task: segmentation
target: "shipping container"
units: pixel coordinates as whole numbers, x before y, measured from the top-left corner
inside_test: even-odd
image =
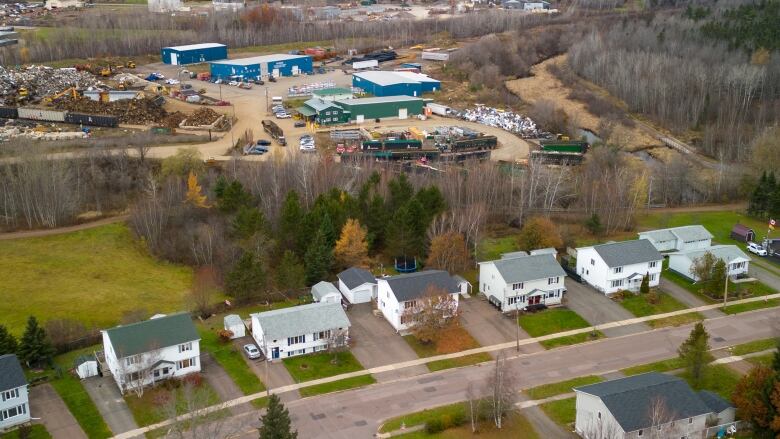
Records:
[[[355,70],[378,68],[379,64],[377,60],[368,60],[364,61],[357,61],[352,64],[352,68]]]
[[[68,112],[65,116],[65,122],[73,124],[101,127],[118,127],[118,118],[114,116],[100,115],[89,115],[80,113]]]
[[[66,112],[34,108],[18,108],[18,114],[19,118],[41,121],[56,122],[65,122],[65,116]]]
[[[0,107],[0,118],[5,119],[16,119],[19,117],[17,108],[11,107]]]
[[[494,136],[482,136],[474,138],[462,139],[454,141],[451,146],[452,152],[457,152],[471,150],[478,150],[495,149],[497,146],[497,138]]]
[[[383,148],[386,150],[415,149],[422,149],[422,141],[415,139],[398,139],[396,140],[385,140],[383,143]]]
[[[447,116],[453,112],[452,108],[443,105],[430,102],[425,104],[427,108],[429,108],[432,113],[442,116]]]
[[[423,51],[421,57],[423,60],[444,61],[448,61],[449,59],[449,55],[450,54],[446,53]]]
[[[574,141],[544,140],[540,142],[540,144],[543,151],[567,152],[574,153],[586,153],[590,145],[585,141]]]

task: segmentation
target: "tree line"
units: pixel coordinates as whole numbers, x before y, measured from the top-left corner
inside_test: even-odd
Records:
[[[780,181],[777,181],[774,172],[767,172],[763,172],[752,193],[749,201],[748,210],[749,214],[761,218],[775,218],[780,220]]]

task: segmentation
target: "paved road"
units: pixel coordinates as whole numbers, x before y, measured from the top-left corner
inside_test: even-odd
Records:
[[[761,267],[754,263],[749,264],[749,274],[753,277],[759,280],[763,283],[769,286],[778,291],[780,291],[780,276],[777,275],[762,267]],[[767,261],[761,261],[767,264],[771,264],[771,262]],[[756,258],[751,255],[752,260]]]
[[[106,377],[94,377],[86,379],[82,381],[85,389],[94,403],[109,427],[114,432],[121,432],[130,430],[138,427],[136,422],[125,401],[120,393],[115,381],[111,376]]]
[[[605,323],[624,320],[636,317],[619,304],[585,284],[579,283],[567,277],[565,283],[567,289],[566,298],[566,305],[582,317],[592,325],[599,325]],[[649,326],[643,322],[637,324],[602,330],[607,337],[623,336],[649,330]]]
[[[261,359],[255,360],[248,359],[242,352],[242,357],[252,370],[268,388],[273,388],[296,383],[281,361],[267,362]],[[232,340],[237,349],[242,349],[242,345],[255,342],[251,335]],[[297,390],[281,397],[282,401],[285,402],[300,398],[299,392]]]
[[[50,384],[46,383],[30,388],[30,413],[33,418],[39,418],[39,422],[43,424],[51,435],[53,439],[87,439],[86,435],[70,412],[65,404]]]
[[[662,290],[688,307],[693,308],[703,306],[707,304],[704,300],[691,293],[684,288],[670,281],[663,277],[661,277],[659,285],[661,290]],[[720,309],[713,309],[700,312],[707,318],[714,318],[723,316],[724,314]]]
[[[532,425],[538,436],[547,439],[567,439],[576,438],[577,436],[566,430],[550,419],[538,405],[534,405],[530,407],[521,408],[522,413]],[[521,401],[529,401],[528,397],[521,393],[519,399]]]

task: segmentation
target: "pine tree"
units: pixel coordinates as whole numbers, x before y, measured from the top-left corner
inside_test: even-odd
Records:
[[[593,213],[586,221],[584,225],[589,230],[592,235],[599,237],[603,232],[603,226],[601,223],[600,218],[597,213]]]
[[[259,439],[297,439],[297,432],[292,429],[291,422],[288,411],[281,402],[277,394],[271,394],[268,400],[268,405],[266,413],[260,419],[262,425],[259,428]]]
[[[366,225],[367,231],[367,236],[371,250],[376,251],[384,246],[385,230],[389,219],[385,205],[384,197],[376,193],[372,198],[362,219],[362,223]]]
[[[328,247],[333,248],[335,245],[339,237],[339,234],[329,214],[325,213],[322,217],[319,228],[322,232]]]
[[[282,206],[279,223],[279,241],[280,247],[284,250],[291,250],[301,255],[298,244],[300,235],[302,230],[304,215],[297,192],[293,191],[289,191]]]
[[[649,272],[643,277],[640,287],[640,293],[643,294],[648,294],[650,291],[649,281],[650,277]]]
[[[18,342],[15,336],[8,331],[4,325],[0,325],[0,355],[11,354],[18,352]]]
[[[238,300],[243,300],[259,296],[264,290],[266,282],[266,274],[262,264],[253,252],[245,252],[239,259],[234,268],[228,274],[225,282],[227,293]]]
[[[322,280],[327,276],[332,265],[333,256],[331,247],[327,243],[324,232],[321,228],[316,234],[307,251],[304,258],[307,284],[312,285]]]
[[[437,186],[428,186],[430,187],[420,189],[416,195],[416,198],[420,203],[425,214],[426,228],[435,217],[446,210],[446,202],[441,192]]]
[[[701,383],[706,366],[711,362],[713,358],[709,351],[709,336],[703,324],[699,321],[695,326],[688,337],[678,349],[679,356],[684,363],[688,374],[694,387],[698,387]]]
[[[53,348],[47,337],[45,330],[39,325],[37,320],[34,316],[30,316],[18,350],[18,355],[21,360],[29,366],[38,366],[46,364],[50,362],[54,352]]]
[[[389,193],[388,210],[392,216],[397,210],[408,203],[412,198],[414,194],[414,189],[408,180],[405,174],[402,173],[395,178],[389,181],[388,186]]]
[[[221,199],[223,196],[228,183],[224,175],[218,175],[217,179],[213,188],[214,193],[217,199]]]
[[[767,200],[768,194],[766,193],[767,179],[767,174],[764,170],[759,180],[751,195],[748,210],[751,215],[759,216],[763,216],[766,209]]]
[[[421,256],[424,249],[425,230],[422,230],[424,220],[421,206],[418,201],[413,200],[408,203],[397,210],[393,216],[392,220],[388,222],[385,234],[386,247],[388,255],[395,257],[397,256],[410,257]]]
[[[305,285],[305,268],[296,255],[291,250],[286,250],[276,270],[276,285],[279,289],[286,290],[291,290],[303,288]]]
[[[260,210],[254,207],[241,206],[231,222],[231,233],[236,237],[240,239],[247,239],[253,236],[254,234],[264,230],[266,226],[264,215]]]
[[[221,193],[222,194],[218,197],[220,210],[224,212],[233,212],[243,207],[249,207],[252,203],[252,195],[244,189],[243,185],[236,179],[225,185]]]

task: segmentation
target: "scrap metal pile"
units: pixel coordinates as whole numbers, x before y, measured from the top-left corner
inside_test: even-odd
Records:
[[[501,128],[524,138],[536,138],[540,136],[540,131],[534,121],[526,116],[509,111],[499,110],[495,108],[484,106],[477,106],[476,108],[464,110],[460,115],[462,119],[469,121],[478,123],[489,126]]]
[[[61,100],[55,104],[58,109],[88,114],[110,115],[115,116],[119,119],[120,123],[135,124],[144,124],[152,122],[159,122],[165,119],[168,115],[167,111],[163,108],[152,98],[145,97],[138,99],[129,99],[119,100],[112,102],[102,102],[80,97],[75,99]]]
[[[29,100],[36,100],[54,94],[70,87],[85,88],[103,86],[102,82],[93,75],[87,72],[77,71],[71,68],[56,69],[44,66],[32,66],[24,68],[5,68],[0,65],[0,104],[13,104],[17,102],[17,96],[22,89],[26,90]]]
[[[186,118],[186,126],[204,126],[213,124],[220,116],[220,114],[213,110],[209,108],[200,108],[194,112]]]
[[[293,86],[288,88],[288,96],[294,97],[295,96],[303,96],[310,95],[313,91],[318,90],[322,90],[336,87],[335,81],[322,81],[324,82],[319,82],[307,84],[303,84],[298,86]]]

